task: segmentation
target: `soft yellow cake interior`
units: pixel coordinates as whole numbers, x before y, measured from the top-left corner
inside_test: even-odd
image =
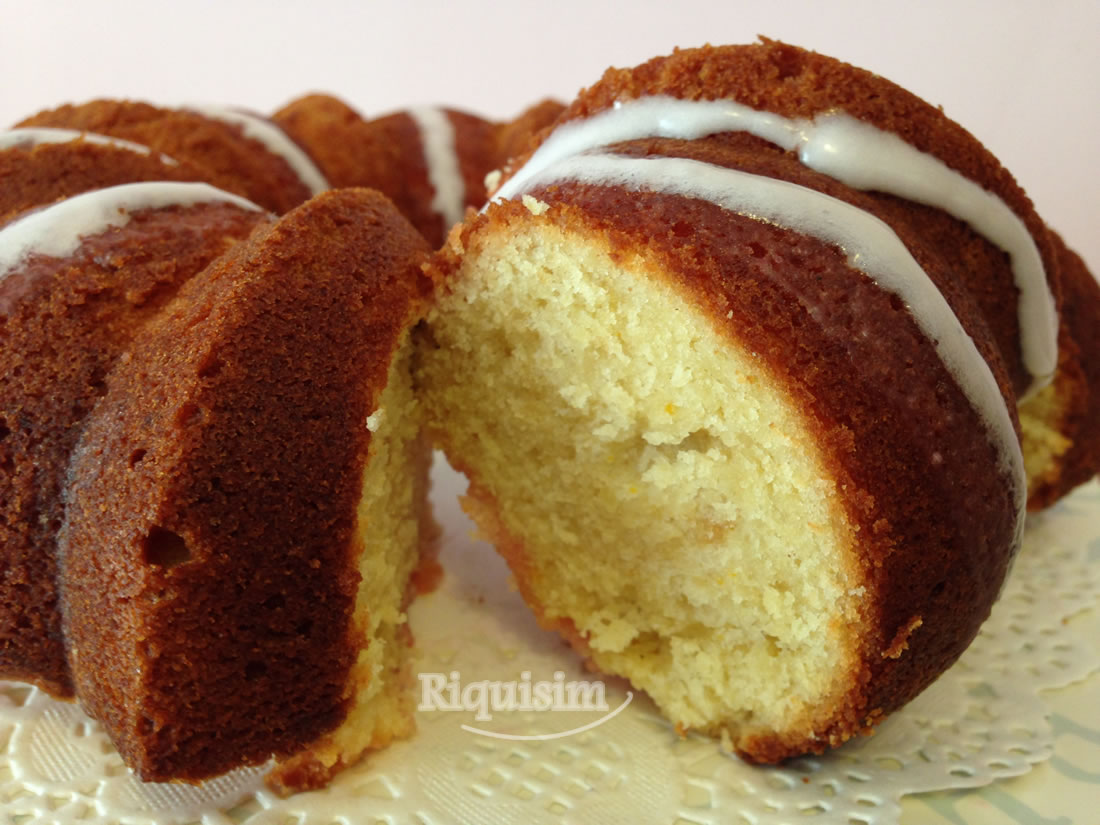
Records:
[[[372,430],[368,460],[364,473],[362,497],[358,505],[359,569],[362,578],[355,608],[353,633],[360,637],[362,646],[348,684],[353,697],[345,722],[310,749],[276,768],[273,779],[303,764],[328,770],[355,762],[363,752],[413,734],[415,702],[409,668],[409,639],[405,609],[411,576],[435,536],[425,500],[430,451],[420,435],[418,403],[413,394],[410,370],[411,343],[407,334],[389,369],[386,387],[364,426]]]
[[[1074,388],[1071,384],[1072,379],[1060,371],[1052,382],[1031,397],[1019,404],[1018,411],[1022,437],[1021,444],[1028,483],[1029,494],[1033,494],[1043,483],[1056,483],[1061,467],[1061,459],[1072,445],[1072,441],[1063,433],[1065,412],[1070,403],[1070,395]]]
[[[599,237],[579,236],[534,215],[503,230],[473,235],[460,268],[423,329],[415,374],[428,425],[455,464],[471,477],[470,513],[508,559],[521,589],[546,624],[574,635],[599,669],[628,677],[681,726],[741,736],[765,728],[787,729],[794,719],[812,731],[817,709],[831,714],[855,662],[854,625],[860,621],[861,574],[851,560],[852,530],[802,417],[752,355],[736,346],[640,254],[611,250]]]

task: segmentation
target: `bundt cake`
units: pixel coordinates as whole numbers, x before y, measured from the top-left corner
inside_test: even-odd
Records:
[[[0,675],[35,683],[56,696],[72,696],[56,591],[56,535],[61,523],[69,459],[85,419],[104,390],[105,377],[140,329],[163,308],[182,283],[206,267],[263,220],[264,213],[247,201],[202,184],[140,183],[89,192],[31,214],[0,229],[0,430],[0,549],[4,570],[0,582]],[[106,160],[116,150],[85,141],[73,147],[76,157]]]
[[[244,197],[278,214],[285,213],[310,197],[328,188],[328,183],[307,154],[272,122],[242,110],[205,106],[182,109],[167,109],[140,102],[108,100],[96,100],[80,105],[67,105],[39,113],[20,122],[20,128],[42,127],[66,129],[123,139],[142,146],[199,170],[201,180]]]
[[[292,101],[273,115],[273,120],[310,153],[333,186],[367,186],[385,193],[436,249],[442,244],[448,230],[462,219],[467,207],[480,208],[486,201],[485,176],[524,149],[531,136],[554,120],[564,107],[553,101],[544,101],[528,109],[511,122],[495,123],[462,111],[431,107],[413,108],[368,121],[343,101],[328,95],[314,94]]]
[[[770,762],[840,744],[915,696],[959,656],[987,617],[1020,542],[1028,489],[1016,404],[1021,398],[1037,432],[1021,434],[1046,501],[1097,471],[1095,405],[1081,362],[1096,364],[1100,296],[1088,273],[1044,226],[1021,189],[980,143],[936,109],[880,77],[817,54],[765,40],[749,46],[684,50],[630,70],[610,70],[567,109],[535,149],[510,164],[488,207],[454,230],[430,266],[440,294],[418,334],[415,379],[432,436],[471,481],[465,507],[510,564],[521,592],[545,625],[561,632],[599,671],[626,676],[679,727],[721,736],[749,760]],[[1057,314],[1062,289],[1077,309]]]
[[[0,553],[0,673],[80,701],[143,779],[195,781],[276,758],[268,782],[280,794],[321,786],[343,767],[413,730],[406,606],[438,576],[427,497],[428,433],[471,482],[465,506],[509,563],[527,603],[599,670],[627,677],[678,726],[721,737],[749,760],[771,762],[840,744],[914,697],[961,654],[990,610],[1020,542],[1026,509],[1047,506],[1100,468],[1100,287],[982,144],[934,108],[880,77],[812,52],[766,40],[751,46],[693,49],[608,74],[567,108],[548,100],[504,124],[449,109],[415,109],[368,121],[336,98],[311,94],[265,119],[241,111],[100,100],[40,113],[0,137]]]

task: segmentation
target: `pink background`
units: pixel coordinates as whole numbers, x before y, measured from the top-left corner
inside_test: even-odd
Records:
[[[336,93],[370,116],[413,104],[444,103],[502,119],[545,95],[567,100],[611,65],[630,66],[679,46],[747,42],[761,33],[836,56],[884,75],[937,104],[989,145],[1028,191],[1044,217],[1100,271],[1100,175],[1095,150],[1100,137],[1100,3],[1095,0],[940,0],[897,3],[884,0],[759,0],[755,3],[673,0],[516,2],[510,5],[479,0],[461,2],[211,2],[81,2],[0,0],[0,127],[39,109],[98,96],[127,96],[157,102],[229,102],[267,112],[301,93],[319,89]]]

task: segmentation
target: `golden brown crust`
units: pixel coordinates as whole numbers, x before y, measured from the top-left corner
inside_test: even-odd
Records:
[[[62,498],[69,458],[85,418],[104,391],[104,378],[138,333],[187,280],[250,231],[263,215],[224,204],[204,204],[192,207],[152,210],[135,214],[129,224],[85,240],[75,254],[62,260],[38,255],[0,280],[0,327],[5,341],[0,351],[0,551],[5,575],[0,579],[0,675],[32,682],[57,696],[72,696],[55,588],[55,539],[63,514]]]
[[[373,126],[351,107],[336,97],[320,94],[312,94],[293,101],[272,115],[272,119],[304,150],[309,153],[322,172],[334,187],[362,186],[376,189],[386,195],[415,226],[420,227],[401,195],[402,188],[404,141],[416,141],[412,123],[402,124],[408,131],[398,131],[395,124],[381,124]],[[421,186],[427,186],[426,172],[421,172]]]
[[[615,101],[662,93],[686,100],[733,99],[750,107],[790,117],[809,117],[837,109],[899,136],[918,149],[932,155],[1002,198],[1025,221],[1041,248],[1049,255],[1044,239],[1046,233],[1029,200],[1006,169],[963,127],[946,117],[942,111],[885,78],[830,57],[773,40],[763,39],[755,44],[677,50],[671,56],[655,58],[633,69],[609,69],[598,83],[583,92],[561,117],[561,122],[584,117],[611,106]]]
[[[78,139],[65,143],[47,143],[23,147],[17,146],[0,152],[0,225],[26,210],[95,189],[139,181],[206,181],[202,171],[186,162],[171,164],[162,159],[159,153],[143,154],[123,148]]]
[[[508,160],[530,150],[536,141],[543,137],[566,109],[565,105],[556,100],[545,99],[526,109],[513,120],[499,124],[497,128],[495,160],[496,164],[493,168],[503,167]]]
[[[358,584],[353,529],[370,437],[365,421],[382,390],[399,337],[420,310],[427,286],[418,269],[427,247],[413,228],[376,192],[346,190],[323,194],[239,244],[192,281],[142,336],[107,380],[107,394],[89,421],[73,460],[59,578],[74,681],[87,710],[104,724],[124,757],[145,779],[200,779],[239,766],[291,755],[340,723],[346,711],[348,670],[357,653],[348,625]]]
[[[343,101],[328,95],[314,94],[295,100],[274,114],[273,119],[304,149],[310,153],[334,186],[361,186],[379,189],[417,227],[433,247],[440,247],[450,227],[432,205],[435,192],[430,179],[419,127],[408,112],[398,112],[368,121]],[[543,101],[524,112],[513,122],[495,124],[473,114],[449,108],[443,110],[454,130],[454,144],[464,187],[464,207],[479,209],[487,199],[484,181],[488,173],[504,164],[508,157],[528,145],[532,134],[550,123],[564,107],[552,101]]]
[[[201,170],[202,179],[220,188],[243,196],[276,213],[285,213],[307,199],[311,193],[284,159],[272,153],[260,142],[244,135],[240,128],[191,111],[166,109],[139,102],[107,100],[98,100],[79,105],[67,105],[29,117],[17,125],[65,128],[101,134],[133,141]]]
[[[561,116],[558,123],[585,118],[612,106],[614,102],[652,95],[665,95],[687,100],[732,99],[750,107],[794,118],[809,117],[838,109],[900,137],[918,149],[932,155],[1002,199],[1021,218],[1037,244],[1055,297],[1060,295],[1058,264],[1048,232],[1025,193],[999,162],[979,141],[935,107],[886,79],[833,58],[767,39],[757,44],[678,50],[670,56],[656,58],[632,69],[609,69],[598,83],[583,91]],[[955,249],[956,273],[986,315],[1019,395],[1030,381],[1021,361],[1015,302],[1003,300],[1017,291],[1007,256],[958,221],[938,211],[878,193],[870,193],[888,209],[901,211],[909,222],[922,221],[924,230]],[[522,156],[508,166],[517,170],[527,158]]]
[[[438,246],[449,228],[432,206],[434,194],[417,123],[408,113],[400,112],[367,121],[343,101],[327,95],[311,95],[292,102],[273,115],[273,119],[301,146],[312,155],[333,186],[359,186],[373,188],[385,194],[434,247]],[[484,201],[483,171],[477,172],[485,163],[482,156],[487,141],[480,133],[489,131],[489,123],[471,115],[447,111],[455,130],[460,164],[467,187],[466,204],[480,206]]]

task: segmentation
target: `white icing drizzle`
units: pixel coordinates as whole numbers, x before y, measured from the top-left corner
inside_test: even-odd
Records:
[[[680,158],[631,158],[606,154],[588,154],[564,158],[523,176],[521,193],[555,182],[570,181],[671,194],[708,201],[732,212],[790,228],[839,247],[846,254],[849,265],[863,272],[881,287],[898,295],[907,305],[915,322],[937,349],[937,353],[987,427],[1003,465],[1016,483],[1017,542],[1022,535],[1026,498],[1026,483],[1021,449],[1010,416],[993,373],[941,293],[888,224],[857,207],[817,191],[784,181]]]
[[[79,248],[84,238],[97,235],[113,227],[121,227],[129,222],[133,213],[145,210],[212,202],[225,202],[249,211],[262,211],[260,207],[245,199],[202,183],[148,182],[123,185],[96,190],[69,198],[43,210],[31,213],[0,229],[0,279],[4,278],[33,254],[61,258],[71,255]]]
[[[263,144],[268,151],[282,158],[291,168],[303,184],[315,195],[331,188],[328,181],[306,152],[301,149],[279,126],[264,118],[244,111],[222,107],[206,105],[187,105],[186,109],[218,121],[239,127],[244,135]]]
[[[454,127],[446,112],[442,109],[431,107],[422,107],[407,110],[408,115],[417,123],[430,183],[434,190],[432,209],[443,218],[449,228],[462,221],[465,209],[465,185],[457,152]]]
[[[834,114],[814,120],[799,148],[802,163],[853,188],[885,192],[940,209],[969,225],[977,233],[1008,254],[1019,295],[1018,314],[1022,362],[1033,379],[1025,398],[1050,383],[1058,362],[1057,336],[1059,323],[1054,296],[1050,290],[1038,248],[1026,226],[1004,201],[927,153],[920,152],[897,136],[844,114]]]
[[[791,119],[726,100],[686,101],[660,95],[622,102],[587,119],[570,121],[557,128],[517,173],[496,192],[492,200],[509,199],[527,186],[525,182],[559,160],[616,143],[650,137],[692,140],[722,132],[745,131],[789,151],[797,150],[802,164],[857,189],[874,189],[941,209],[962,221],[1009,255],[1017,289],[1022,361],[1033,380],[1025,398],[1049,382],[1057,366],[1058,315],[1035,241],[1020,218],[1000,199],[929,154],[916,149],[897,136],[837,111],[814,119]]]
[[[46,127],[26,127],[0,132],[0,150],[15,148],[30,148],[37,145],[48,144],[61,144],[83,139],[87,143],[124,149],[145,156],[152,155],[151,149],[143,144],[109,136],[75,130]],[[170,165],[178,165],[178,161],[164,154],[160,154],[159,159],[164,163]]]
[[[43,144],[61,144],[83,139],[87,142],[98,145],[108,145],[129,150],[139,154],[147,156],[151,154],[149,147],[134,142],[92,133],[87,133],[75,130],[43,127],[28,127],[9,130],[0,134],[0,150],[12,148],[27,148]]]

